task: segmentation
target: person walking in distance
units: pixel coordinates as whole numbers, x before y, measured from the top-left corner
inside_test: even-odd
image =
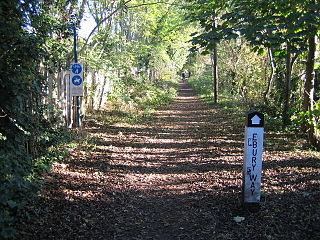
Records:
[[[184,83],[186,79],[186,75],[185,72],[182,72],[182,80]]]

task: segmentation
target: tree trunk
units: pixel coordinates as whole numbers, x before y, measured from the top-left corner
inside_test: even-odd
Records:
[[[212,67],[213,85],[213,97],[214,103],[218,103],[218,71],[217,54],[217,45],[215,42],[213,52],[211,54],[211,63]]]
[[[296,54],[292,56],[291,51],[291,44],[288,40],[287,44],[287,48],[286,65],[285,84],[284,101],[284,105],[282,115],[283,125],[284,127],[290,124],[290,115],[289,113],[290,107],[291,85],[291,79],[293,66],[298,56],[298,54]]]
[[[213,80],[213,99],[215,104],[218,103],[218,65],[217,48],[217,44],[215,41],[213,44],[213,50],[211,53],[212,70]],[[217,27],[216,18],[214,15],[213,24],[213,29],[214,31]]]
[[[303,107],[305,112],[307,111],[311,111],[313,110],[314,98],[313,100],[314,92],[314,83],[315,77],[314,68],[315,60],[316,44],[315,35],[308,37],[308,54],[306,64],[306,78],[304,88],[304,96]],[[316,123],[315,119],[312,119],[312,123],[306,123],[305,129],[307,133],[310,143],[314,146],[319,150],[320,150],[320,136],[319,132],[315,127],[317,123]]]
[[[102,85],[100,94],[99,98],[99,102],[98,109],[100,110],[101,108],[104,96],[105,89],[107,81],[107,77],[105,75],[104,77],[103,83]]]
[[[289,110],[290,106],[291,85],[291,45],[289,41],[287,43],[287,47],[286,66],[285,83],[284,101],[284,105],[283,109],[282,116],[283,125],[284,127],[290,124]]]
[[[96,72],[92,69],[91,68],[87,70],[88,72],[86,79],[87,79],[87,84],[88,88],[87,93],[87,108],[88,112],[92,112],[94,110],[95,92],[97,88],[96,78],[97,76]]]
[[[267,106],[268,102],[268,95],[270,94],[271,88],[275,73],[276,67],[275,61],[274,60],[273,53],[271,48],[268,49],[268,56],[270,61],[271,71],[271,72],[268,79],[267,86],[267,87],[263,94],[264,102]]]

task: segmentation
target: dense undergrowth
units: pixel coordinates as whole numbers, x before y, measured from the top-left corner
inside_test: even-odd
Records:
[[[129,122],[138,122],[142,120],[151,116],[157,108],[170,103],[176,95],[177,93],[178,84],[173,81],[159,81],[151,83],[147,81],[139,80],[130,78],[122,81],[118,83],[115,87],[114,91],[109,97],[109,99],[105,108],[102,112],[109,115],[108,120],[110,123],[118,121]],[[96,111],[93,115],[95,117],[99,116]]]
[[[25,145],[19,146],[12,146],[16,150],[10,152],[3,149],[1,151],[1,162],[2,167],[0,171],[1,175],[1,179],[0,192],[1,190],[0,203],[1,208],[0,211],[0,238],[5,239],[13,237],[16,233],[16,224],[20,222],[22,219],[27,217],[24,212],[24,207],[33,200],[37,193],[41,190],[43,175],[50,170],[54,162],[63,160],[67,155],[68,149],[73,146],[72,142],[76,140],[76,133],[63,129],[53,130],[51,129],[46,131],[37,137],[37,141],[32,143],[36,145],[37,152],[30,153]],[[6,145],[10,144],[5,138],[1,139],[1,144]],[[23,165],[19,159],[28,159]]]
[[[305,137],[301,131],[301,127],[303,124],[303,119],[299,116],[293,115],[292,119],[292,123],[284,128],[283,127],[282,121],[281,117],[270,110],[270,107],[260,102],[254,105],[242,98],[241,96],[234,92],[227,91],[222,89],[219,95],[219,107],[225,110],[230,112],[230,111],[238,113],[239,117],[244,117],[247,111],[251,110],[255,110],[260,112],[264,114],[266,120],[266,124],[265,128],[270,131],[286,131],[298,134],[300,138],[301,137]],[[205,75],[201,77],[192,77],[188,79],[188,84],[190,84],[200,98],[209,104],[213,104],[213,96],[212,77]]]
[[[229,91],[225,91],[221,90],[219,95],[218,106],[221,110],[238,115],[240,117],[244,117],[246,112],[250,110],[250,106],[241,100],[240,96]],[[188,84],[192,87],[195,92],[200,98],[200,99],[209,104],[214,105],[213,91],[212,82],[212,76],[204,75],[200,77],[192,77],[188,79]]]

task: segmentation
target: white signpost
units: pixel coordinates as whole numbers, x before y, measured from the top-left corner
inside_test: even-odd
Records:
[[[243,199],[244,203],[259,203],[260,201],[261,176],[262,172],[262,159],[264,136],[264,117],[261,113],[254,111],[248,111],[247,116],[245,131],[244,156],[243,177]]]
[[[71,67],[70,82],[70,95],[73,96],[83,96],[83,65],[80,63],[72,63]]]

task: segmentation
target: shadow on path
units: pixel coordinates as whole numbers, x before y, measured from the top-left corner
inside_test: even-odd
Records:
[[[158,112],[154,118],[145,123],[130,126],[119,124],[102,128],[98,125],[89,125],[86,130],[96,139],[96,146],[89,149],[85,146],[71,154],[70,158],[64,164],[57,164],[46,180],[46,194],[39,196],[36,204],[42,208],[32,211],[34,222],[23,230],[23,239],[63,239],[244,239],[248,238],[265,239],[270,235],[270,226],[263,225],[266,220],[263,212],[251,214],[241,209],[240,203],[243,137],[243,121],[209,106],[198,100],[190,87],[181,82],[178,96],[172,104]],[[274,200],[271,205],[291,204],[292,194],[279,192],[269,198]],[[274,236],[288,238],[287,228],[292,222],[285,220],[286,224],[276,227]],[[272,162],[276,159],[269,156],[266,168],[271,170],[277,167],[285,168],[289,164],[283,159],[280,166]],[[246,216],[246,223],[236,223],[231,219],[237,215]],[[299,232],[299,237],[312,237],[312,233]],[[264,180],[271,183],[272,179],[267,175]],[[282,215],[291,214],[296,217],[295,212],[290,211]],[[279,198],[287,199],[287,203],[282,203]],[[303,198],[303,195],[295,195],[296,199]]]

